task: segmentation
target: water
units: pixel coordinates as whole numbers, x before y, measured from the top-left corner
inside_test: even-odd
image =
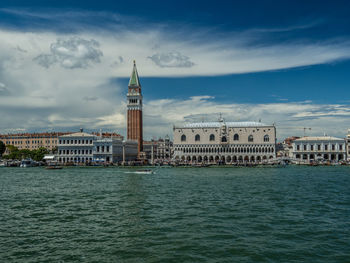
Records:
[[[60,170],[47,170],[40,168],[0,168],[0,262],[280,262],[350,262],[350,167],[290,167],[280,168],[162,168],[152,175],[125,174],[126,169],[112,168],[72,168]]]

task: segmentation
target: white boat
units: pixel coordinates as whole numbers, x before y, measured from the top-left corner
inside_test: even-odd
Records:
[[[24,168],[31,167],[35,166],[35,162],[30,158],[26,158],[28,159],[23,159],[21,162],[20,167]]]

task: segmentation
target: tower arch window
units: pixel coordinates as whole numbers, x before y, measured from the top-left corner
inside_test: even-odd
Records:
[[[234,134],[233,140],[236,141],[240,140],[239,139],[239,135],[238,134]]]
[[[181,141],[184,142],[186,141],[186,135],[182,135],[181,137]]]
[[[215,135],[213,134],[211,134],[209,138],[210,141],[215,141]]]
[[[269,135],[265,135],[264,138],[264,142],[269,142]]]
[[[195,136],[195,141],[200,141],[200,135],[198,134],[196,135]]]
[[[221,142],[227,142],[227,140],[226,136],[224,136],[221,138]]]
[[[254,135],[249,135],[248,138],[248,142],[253,142],[254,141],[253,136]]]

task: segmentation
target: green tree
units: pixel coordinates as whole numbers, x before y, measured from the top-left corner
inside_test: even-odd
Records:
[[[1,141],[0,142],[0,155],[1,157],[4,152],[5,152],[6,148],[5,144]]]
[[[33,150],[31,153],[31,158],[36,161],[42,161],[45,155],[49,153],[49,152],[46,148],[42,147],[36,150]]]

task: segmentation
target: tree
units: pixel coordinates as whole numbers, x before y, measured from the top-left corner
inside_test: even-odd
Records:
[[[5,152],[6,148],[5,144],[1,141],[0,142],[0,155],[1,157],[4,152]]]

